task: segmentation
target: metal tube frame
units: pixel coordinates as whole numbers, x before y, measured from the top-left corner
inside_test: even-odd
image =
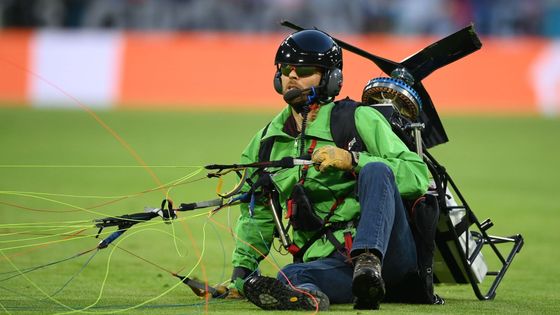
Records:
[[[491,300],[495,297],[497,289],[503,279],[515,256],[521,249],[524,244],[524,240],[521,234],[517,234],[508,237],[504,237],[489,235],[486,231],[493,225],[489,224],[483,225],[477,218],[456,185],[447,172],[429,153],[424,151],[425,160],[428,165],[433,176],[436,184],[439,196],[444,196],[448,186],[458,199],[465,211],[465,215],[467,222],[467,228],[465,232],[467,236],[466,247],[464,250],[460,242],[460,233],[457,232],[451,220],[447,221],[448,230],[453,236],[454,244],[461,259],[461,265],[476,296],[480,300]],[[471,268],[475,259],[485,245],[489,245],[492,251],[499,259],[501,266],[497,271],[488,271],[486,275],[495,277],[487,291],[483,292],[478,283],[475,275]],[[496,245],[505,243],[510,243],[514,245],[505,257]],[[476,247],[469,256],[469,246],[468,235],[475,237]],[[440,206],[447,214],[451,208],[446,206],[444,202],[440,202]],[[472,225],[477,229],[474,231],[470,230]]]

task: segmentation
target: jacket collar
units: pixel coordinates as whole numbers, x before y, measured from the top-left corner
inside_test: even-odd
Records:
[[[305,134],[308,136],[330,141],[333,141],[330,129],[330,114],[334,104],[332,102],[321,106],[315,120],[307,123]],[[295,139],[295,138],[283,132],[284,123],[292,113],[290,106],[288,106],[274,118],[273,118],[268,128],[267,133],[261,140],[261,141],[271,137],[282,137],[290,139]]]

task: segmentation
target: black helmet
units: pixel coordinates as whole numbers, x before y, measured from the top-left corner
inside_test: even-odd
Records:
[[[275,64],[305,65],[310,66],[316,66],[328,69],[332,69],[337,68],[342,70],[342,50],[336,42],[327,34],[318,30],[311,29],[296,32],[287,37],[280,45],[276,54],[275,60]]]
[[[319,67],[325,69],[320,84],[320,102],[326,102],[338,95],[342,86],[342,50],[338,44],[327,34],[319,30],[311,29],[296,32],[287,37],[278,48],[275,59],[277,70],[274,77],[274,88],[280,95],[282,92],[281,73],[278,65],[283,64]]]

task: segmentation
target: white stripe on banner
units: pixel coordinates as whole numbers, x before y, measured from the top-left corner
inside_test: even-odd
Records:
[[[560,40],[550,41],[550,43],[547,47],[543,48],[543,52],[536,58],[532,66],[532,83],[534,87],[538,105],[542,114],[549,116],[554,116],[560,114]]]
[[[122,34],[118,32],[72,31],[60,31],[47,30],[37,32],[31,44],[32,49],[31,68],[37,75],[30,75],[30,97],[35,107],[79,107],[78,102],[90,107],[108,107],[113,104],[117,97],[121,60]]]

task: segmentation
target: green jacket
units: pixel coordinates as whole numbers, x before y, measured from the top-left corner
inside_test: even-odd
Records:
[[[414,198],[425,193],[428,186],[428,168],[416,153],[409,151],[405,144],[393,133],[388,122],[377,110],[366,106],[359,106],[354,113],[357,130],[368,151],[359,153],[359,162],[355,169],[358,174],[363,166],[370,162],[382,162],[388,165],[395,175],[398,188],[404,198]],[[236,228],[238,238],[232,259],[233,266],[256,270],[263,255],[267,255],[271,246],[275,227],[271,210],[266,205],[257,202],[251,217],[248,204],[243,204]],[[359,204],[352,194],[356,181],[349,178],[345,172],[334,170],[321,173],[311,167],[304,185],[318,215],[324,218],[337,198],[346,197],[331,216],[330,222],[349,221],[358,217],[360,212]],[[263,138],[262,136],[263,129],[254,136],[242,154],[241,163],[249,163],[258,161],[258,154],[261,140],[271,137],[276,137],[271,153],[270,160],[277,160],[289,156],[294,157],[299,156],[297,139],[288,135],[282,131],[285,122],[291,113],[289,105],[272,120]],[[321,106],[315,121],[309,122],[306,129],[305,150],[309,148],[312,138],[317,139],[316,149],[326,145],[335,145],[330,131],[330,115],[334,102]],[[293,187],[300,179],[300,167],[279,170],[272,178],[280,196],[281,205],[285,206]],[[320,238],[306,251],[303,257],[304,262],[328,256],[335,250],[334,245],[324,238]],[[293,231],[292,241],[301,248],[315,232]],[[339,230],[333,233],[342,244],[344,230]]]

